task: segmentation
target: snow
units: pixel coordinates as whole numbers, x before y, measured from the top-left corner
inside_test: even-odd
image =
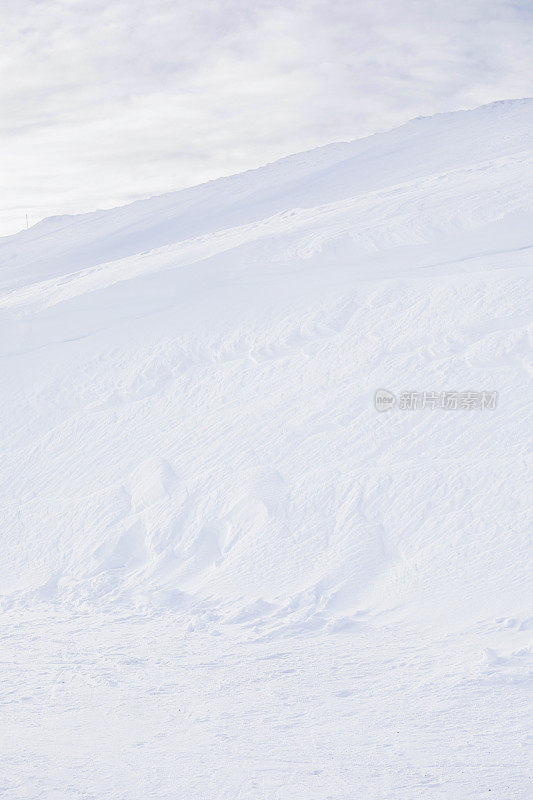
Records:
[[[2,659],[0,793],[10,800],[225,798],[451,800],[529,797],[527,694],[533,654],[531,643],[528,404],[531,240],[531,146],[533,101],[522,99],[414,121],[388,133],[304,153],[247,173],[109,211],[51,219],[0,242],[1,413],[4,424],[0,446]],[[375,411],[373,396],[380,387],[392,392],[497,391],[496,408]]]

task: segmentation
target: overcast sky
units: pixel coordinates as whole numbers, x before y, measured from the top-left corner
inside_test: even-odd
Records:
[[[32,224],[46,216],[110,207],[254,167],[284,155],[334,141],[352,139],[395,126],[415,116],[478,105],[499,99],[530,96],[533,71],[531,35],[533,0],[309,0],[280,2],[239,0],[0,0],[0,236],[24,228],[26,212]]]

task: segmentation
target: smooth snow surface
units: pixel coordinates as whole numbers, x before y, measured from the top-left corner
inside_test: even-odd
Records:
[[[11,800],[238,800],[465,800],[530,798],[527,691],[532,659],[528,433],[531,419],[528,325],[531,315],[533,101],[521,100],[417,120],[387,134],[304,153],[247,173],[110,211],[48,220],[0,243],[1,416],[1,702],[0,795]],[[496,409],[374,410],[374,392],[383,387],[393,392],[498,391]]]

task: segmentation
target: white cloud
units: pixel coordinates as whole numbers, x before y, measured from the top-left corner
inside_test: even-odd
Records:
[[[531,94],[532,51],[530,39],[533,3],[508,0],[392,0],[272,2],[165,0],[0,0],[0,235],[23,228],[26,211],[32,223],[45,216],[116,205],[141,196],[164,192],[263,163],[283,155],[339,139],[351,139],[393,126],[418,115]]]

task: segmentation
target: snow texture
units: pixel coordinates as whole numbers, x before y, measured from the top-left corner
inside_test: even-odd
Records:
[[[528,723],[533,621],[530,592],[530,350],[532,226],[531,140],[533,101],[521,99],[413,121],[397,130],[292,156],[263,168],[109,211],[50,219],[0,242],[1,439],[0,443],[1,591],[0,795],[8,800],[256,800],[525,800],[531,796]],[[497,407],[375,411],[373,397],[379,388],[402,392],[498,391]]]

